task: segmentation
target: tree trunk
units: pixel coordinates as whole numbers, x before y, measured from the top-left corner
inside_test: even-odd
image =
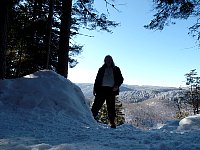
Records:
[[[50,59],[51,47],[51,40],[52,26],[53,11],[53,8],[54,0],[49,0],[49,13],[47,25],[47,56],[46,69],[49,69],[50,68],[49,63]]]
[[[70,36],[71,18],[72,4],[72,0],[62,0],[62,11],[61,20],[60,37],[59,45],[58,56],[58,60],[57,73],[67,78],[68,74],[68,69],[69,51],[69,44]]]
[[[7,34],[8,18],[8,11],[9,1],[7,0],[0,0],[0,22],[1,20],[0,27],[0,79],[4,79],[5,78],[6,68],[6,56]]]

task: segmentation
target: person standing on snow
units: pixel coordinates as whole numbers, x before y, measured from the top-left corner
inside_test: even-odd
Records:
[[[115,96],[118,95],[119,95],[119,88],[123,82],[124,79],[122,75],[119,67],[115,66],[114,62],[111,56],[109,55],[107,55],[104,60],[104,63],[102,67],[100,68],[99,68],[95,81],[93,91],[93,93],[95,97],[93,105],[91,110],[94,118],[97,119],[97,118],[99,111],[106,100],[106,102],[108,114],[108,116],[111,128],[116,128],[115,119],[116,115],[115,108]]]

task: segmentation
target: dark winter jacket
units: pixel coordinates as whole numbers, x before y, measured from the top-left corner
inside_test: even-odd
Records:
[[[94,90],[97,94],[98,90],[102,89],[100,88],[102,85],[103,79],[106,66],[107,65],[104,65],[100,68],[99,68],[95,81],[94,86]],[[124,79],[122,75],[119,67],[115,66],[113,68],[114,82],[114,86],[116,86],[120,87],[123,82]],[[115,95],[119,95],[119,87],[117,91],[115,91]]]

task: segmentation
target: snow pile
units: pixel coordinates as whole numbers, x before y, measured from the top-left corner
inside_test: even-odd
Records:
[[[52,71],[43,70],[30,75],[25,76],[25,77],[13,80],[4,80],[0,82],[1,87],[0,88],[0,94],[1,108],[4,105],[11,105],[18,108],[32,109],[36,108],[45,109],[51,111],[64,111],[68,115],[77,119],[77,117],[82,120],[85,120],[85,118],[91,118],[91,115],[83,94],[79,87],[74,84],[68,80]]]
[[[171,150],[179,150],[186,149],[195,150],[200,149],[200,145],[199,141],[200,137],[199,131],[200,117],[199,115],[189,117],[177,122],[170,121],[165,124],[157,126],[157,129],[147,130],[145,131],[128,124],[121,125],[116,129],[112,129],[108,126],[97,123],[93,118],[91,112],[79,87],[61,76],[52,71],[44,70],[18,79],[4,80],[0,81],[0,149],[5,150],[119,150],[158,150],[162,149]]]
[[[196,130],[200,130],[200,114],[198,114],[194,116],[190,116],[183,119],[179,122],[179,125],[178,130]],[[200,132],[200,131],[197,131],[199,132]]]

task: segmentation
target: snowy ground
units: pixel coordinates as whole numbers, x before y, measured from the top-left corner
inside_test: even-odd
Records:
[[[52,71],[44,70],[18,79],[4,80],[0,81],[0,150],[7,150],[119,150],[175,150],[173,149],[180,150],[200,150],[200,115],[191,116],[180,121],[169,121],[164,125],[160,125],[156,128],[151,130],[142,130],[134,127],[128,124],[125,124],[114,129],[111,128],[106,125],[96,123],[92,117],[90,110],[79,87]]]

